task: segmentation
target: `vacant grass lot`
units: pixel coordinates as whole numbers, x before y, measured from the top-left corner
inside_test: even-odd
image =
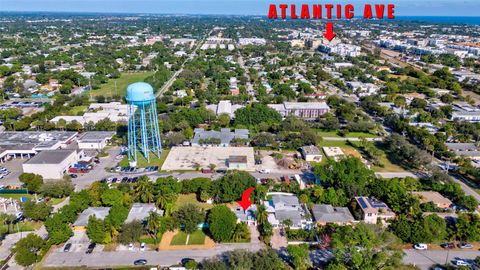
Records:
[[[352,138],[376,138],[380,136],[378,136],[370,133],[358,132],[351,132],[342,137],[343,136],[338,135],[337,131],[323,131],[319,129],[315,129],[316,133],[322,137],[333,137]]]
[[[168,149],[163,149],[161,153],[160,157],[158,157],[154,154],[150,152],[150,163],[148,163],[144,156],[139,152],[137,154],[137,167],[139,168],[143,168],[149,166],[159,166],[159,171],[162,166],[164,162],[167,157],[170,150]],[[128,160],[128,156],[125,156],[119,164],[119,166],[124,167],[129,166]]]
[[[189,204],[193,204],[202,209],[203,209],[207,210],[212,208],[214,206],[213,205],[201,202],[197,200],[196,194],[192,193],[193,194],[180,194],[177,199],[175,203],[175,207],[171,210],[174,211],[180,208],[184,205]]]
[[[181,231],[179,231],[172,239],[171,243],[169,244],[174,245],[186,245],[187,235],[185,232]]]
[[[205,234],[202,230],[198,230],[191,234],[189,240],[188,245],[203,245],[205,242]]]
[[[152,72],[139,72],[135,73],[122,73],[119,79],[110,79],[107,83],[102,85],[99,89],[90,91],[93,97],[102,95],[106,97],[112,97],[116,95],[121,96],[119,97],[124,97],[126,93],[126,89],[128,85],[137,82],[142,82],[148,77],[154,73]],[[115,88],[115,81],[116,83],[116,91]]]
[[[205,235],[203,231],[199,230],[198,230],[191,234],[190,235],[188,243],[187,242],[188,235],[184,232],[183,231],[179,231],[173,238],[170,244],[173,245],[203,245],[205,241]]]

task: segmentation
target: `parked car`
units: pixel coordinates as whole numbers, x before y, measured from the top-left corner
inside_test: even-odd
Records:
[[[86,254],[91,254],[96,246],[96,244],[94,243],[90,243],[87,249]]]
[[[189,262],[192,261],[194,261],[194,259],[190,258],[183,258],[181,261],[181,265],[184,266]]]
[[[465,261],[460,259],[456,259],[454,262],[455,265],[458,266],[470,266],[470,264],[469,263]]]
[[[146,245],[143,241],[140,246],[140,250],[142,251],[146,251],[145,250]]]
[[[213,171],[209,169],[202,169],[202,173],[206,174],[210,174],[214,172]]]
[[[442,243],[440,246],[445,249],[451,249],[455,248],[455,245],[452,243]]]
[[[72,244],[71,243],[67,243],[64,248],[63,251],[65,252],[69,252],[71,248]]]
[[[414,245],[414,249],[419,250],[427,250],[428,248],[427,244],[422,243],[418,243]]]
[[[473,248],[472,244],[464,242],[462,242],[458,244],[458,247],[462,249],[471,249]]]
[[[265,174],[269,174],[271,172],[270,169],[263,169],[259,171],[260,173]]]
[[[128,250],[132,251],[134,248],[133,243],[130,243],[128,246]]]
[[[145,259],[139,259],[134,261],[134,265],[145,265],[147,264],[147,260]]]
[[[79,176],[76,174],[70,174],[70,177],[72,178],[76,178]]]

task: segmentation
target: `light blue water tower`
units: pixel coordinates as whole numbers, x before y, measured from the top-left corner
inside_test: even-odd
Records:
[[[126,100],[129,105],[128,138],[128,154],[130,166],[135,167],[137,164],[137,152],[140,152],[149,163],[150,161],[150,153],[153,153],[160,157],[162,149],[158,124],[158,119],[156,107],[156,100],[152,86],[147,83],[141,82],[131,84],[127,88]]]

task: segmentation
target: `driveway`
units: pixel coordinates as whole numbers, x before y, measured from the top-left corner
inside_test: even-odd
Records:
[[[273,249],[280,250],[287,247],[288,245],[288,241],[286,237],[287,236],[283,236],[280,234],[280,230],[279,228],[275,228],[274,230],[273,228],[273,234],[270,242]]]

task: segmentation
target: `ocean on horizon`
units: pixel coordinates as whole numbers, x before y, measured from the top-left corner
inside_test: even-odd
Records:
[[[480,25],[480,17],[458,16],[396,16],[396,20],[410,21],[425,22],[435,23],[456,24],[463,24]]]

